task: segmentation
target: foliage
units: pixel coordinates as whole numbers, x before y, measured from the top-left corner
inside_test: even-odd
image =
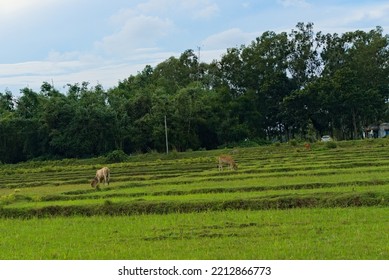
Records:
[[[290,145],[294,147],[296,147],[298,143],[297,140],[293,139],[290,141]]]
[[[336,142],[332,141],[330,141],[326,143],[326,147],[330,149],[334,149],[338,147],[337,146]]]
[[[184,51],[179,57],[171,57],[154,67],[146,66],[142,71],[119,82],[117,86],[107,90],[101,85],[91,86],[86,82],[67,85],[67,91],[62,93],[47,82],[43,82],[39,93],[28,88],[20,89],[20,96],[13,96],[11,92],[0,93],[0,162],[13,163],[39,158],[84,158],[105,155],[118,150],[131,154],[153,150],[161,152],[166,149],[165,120],[166,118],[169,147],[178,151],[212,149],[222,146],[231,147],[236,145],[251,146],[261,142],[286,142],[293,139],[312,141],[328,134],[339,140],[360,139],[363,129],[369,125],[388,121],[389,73],[389,35],[384,35],[381,27],[368,31],[351,31],[340,35],[315,32],[313,23],[299,23],[290,33],[266,31],[246,46],[229,48],[221,58],[208,64],[201,62],[193,50]],[[244,139],[260,139],[247,143]]]
[[[127,154],[124,151],[120,150],[116,150],[111,152],[106,156],[106,162],[109,163],[115,163],[126,162],[129,158]]]

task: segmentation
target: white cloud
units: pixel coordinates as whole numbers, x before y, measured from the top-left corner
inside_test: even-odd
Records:
[[[174,24],[168,19],[164,19],[157,17],[141,15],[133,17],[127,17],[126,20],[123,16],[126,14],[120,14],[121,19],[117,18],[116,19],[124,22],[118,31],[105,37],[100,41],[95,43],[96,50],[102,50],[110,55],[116,56],[118,55],[128,57],[138,48],[150,48],[155,46],[158,39],[165,37],[173,30]]]
[[[145,48],[154,48],[161,47],[159,40],[171,37],[180,32],[184,32],[178,24],[179,18],[188,18],[188,16],[193,19],[209,19],[218,14],[219,10],[218,5],[209,0],[190,1],[170,0],[148,0],[128,9],[123,9],[111,16],[110,21],[115,31],[94,43],[94,49],[97,53],[102,51],[107,55],[117,57],[121,56],[127,59],[132,59],[138,49]]]
[[[74,52],[63,53],[51,51],[46,60],[40,61],[32,61],[20,63],[6,64],[0,64],[0,93],[7,88],[12,91],[14,95],[18,95],[21,88],[28,87],[38,92],[40,87],[44,81],[53,82],[55,87],[60,90],[67,84],[80,83],[84,81],[89,82],[93,85],[98,83],[102,84],[106,89],[117,85],[118,81],[135,74],[143,69],[148,64],[154,67],[159,63],[171,56],[177,56],[177,53],[165,52],[159,52],[156,48],[134,50],[132,57],[120,60],[106,59],[95,54]]]
[[[26,12],[31,8],[33,8],[39,6],[44,6],[53,2],[54,1],[48,0],[17,0],[19,1],[11,0],[0,0],[0,14],[1,16],[12,15],[13,13],[22,12],[20,11]]]
[[[72,61],[53,62],[49,61],[32,61],[20,63],[8,64],[2,64],[0,70],[0,77],[17,76],[33,75],[41,76],[50,75],[54,75],[65,72],[70,69],[78,68],[82,64],[78,61]]]
[[[0,74],[0,84],[5,85],[12,91],[14,95],[18,95],[18,91],[24,87],[29,87],[37,92],[44,81],[54,82],[54,84],[59,90],[67,84],[80,83],[84,81],[94,84],[100,83],[107,88],[115,86],[120,79],[124,79],[142,69],[146,66],[142,64],[113,63],[111,64],[107,62],[103,64],[86,65],[79,61],[63,61],[55,63],[48,61],[37,61],[8,65],[2,65],[1,69],[5,69]],[[6,70],[12,70],[7,72],[7,75],[3,75]],[[4,89],[0,89],[1,93]]]
[[[345,5],[336,5],[322,6],[318,7],[318,10],[314,16],[315,20],[309,20],[315,22],[315,29],[319,31],[319,30],[325,33],[336,33],[341,34],[345,32],[359,30],[369,31],[379,25],[384,28],[385,33],[389,31],[389,4],[372,4],[370,5],[361,5],[352,7]]]
[[[230,47],[234,47],[251,42],[258,34],[244,32],[238,28],[233,28],[210,36],[201,42],[208,49],[226,49]]]
[[[28,17],[33,16],[37,13],[44,14],[47,9],[55,8],[62,4],[71,1],[61,0],[0,0],[0,22],[11,21],[9,20],[15,21],[19,21],[24,20],[25,15]]]
[[[359,22],[365,20],[370,20],[368,21],[374,20],[387,19],[389,16],[389,4],[384,4],[380,5],[375,5],[377,6],[371,5],[351,10],[350,12],[345,12],[345,16],[342,20],[346,23],[350,23]]]
[[[194,12],[194,18],[197,19],[209,19],[214,17],[219,11],[219,7],[215,4],[210,4]]]

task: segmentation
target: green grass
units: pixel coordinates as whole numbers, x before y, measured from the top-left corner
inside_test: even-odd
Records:
[[[231,211],[160,215],[142,215],[107,217],[101,216],[87,217],[51,218],[22,220],[0,219],[1,241],[0,259],[213,259],[389,259],[389,222],[387,208],[364,208],[302,209],[258,211]]]
[[[379,139],[372,141],[337,142],[336,148],[328,148],[324,143],[313,143],[311,151],[306,151],[301,143],[294,146],[284,144],[273,146],[181,153],[166,155],[154,153],[129,157],[127,162],[104,164],[105,158],[22,163],[15,165],[2,165],[3,175],[0,180],[0,259],[388,259],[389,207],[389,139]],[[112,180],[110,186],[101,186],[100,190],[91,189],[89,182],[94,176],[95,170],[105,165],[110,166]],[[217,171],[216,156],[227,153],[233,155],[240,168],[236,171]]]

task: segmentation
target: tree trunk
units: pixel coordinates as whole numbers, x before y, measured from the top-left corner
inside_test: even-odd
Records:
[[[353,139],[357,139],[358,137],[357,138],[358,133],[357,129],[356,114],[355,109],[352,109],[352,116],[353,126],[354,132]]]

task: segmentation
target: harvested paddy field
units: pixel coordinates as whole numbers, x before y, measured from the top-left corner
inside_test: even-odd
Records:
[[[389,139],[365,141],[337,142],[334,146],[315,142],[308,151],[303,144],[292,145],[286,144],[258,147],[182,153],[136,155],[121,163],[106,163],[104,158],[21,163],[16,165],[2,165],[3,175],[0,179],[0,259],[389,259]],[[109,186],[100,185],[100,190],[92,189],[89,182],[103,165],[111,168],[111,182]],[[216,157],[221,154],[232,154],[238,165],[238,170],[218,171]]]

